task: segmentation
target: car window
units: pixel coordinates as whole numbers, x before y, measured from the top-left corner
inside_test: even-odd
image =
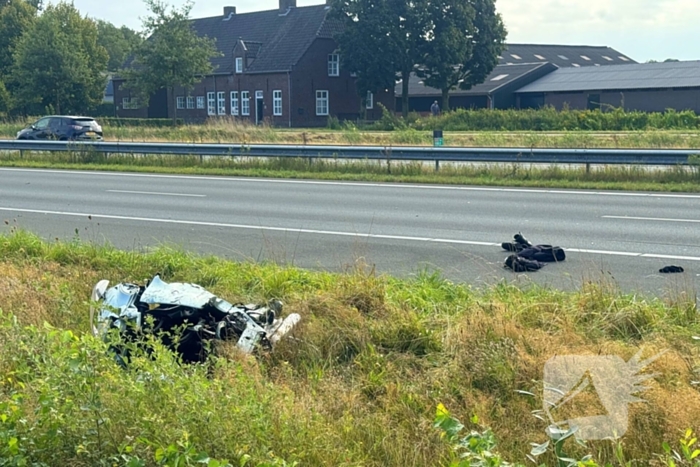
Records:
[[[50,118],[42,118],[33,125],[38,129],[45,129],[48,127]]]
[[[50,118],[49,121],[49,127],[52,128],[57,128],[61,126],[62,124],[62,119],[60,118]]]
[[[73,124],[83,126],[92,126],[96,123],[94,119],[90,118],[75,118],[77,119],[73,119]]]

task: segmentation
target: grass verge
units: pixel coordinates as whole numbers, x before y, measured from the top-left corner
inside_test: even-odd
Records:
[[[142,172],[254,177],[409,183],[531,187],[668,192],[700,192],[700,165],[653,168],[638,166],[596,166],[590,167],[559,165],[496,164],[442,164],[439,171],[429,164],[388,161],[356,161],[291,159],[287,158],[271,159],[248,158],[241,156],[210,158],[179,156],[157,156],[107,155],[91,152],[42,154],[25,152],[0,154],[0,166],[13,167]]]
[[[542,404],[542,368],[553,355],[617,355],[628,361],[640,348],[646,356],[668,349],[648,370],[658,373],[643,396],[648,402],[630,404],[629,430],[618,446],[603,440],[583,447],[571,441],[565,450],[576,459],[589,452],[599,461],[619,465],[646,465],[659,459],[665,441],[674,445],[687,428],[700,428],[700,391],[690,383],[699,379],[700,344],[691,338],[700,334],[700,319],[694,298],[683,295],[672,301],[623,295],[603,284],[587,283],[578,291],[567,293],[535,287],[524,289],[502,284],[481,292],[427,273],[408,281],[378,275],[360,265],[345,274],[314,272],[268,264],[236,263],[171,249],[136,252],[76,241],[47,243],[24,231],[0,236],[0,376],[0,457],[11,465],[193,465],[201,459],[216,467],[223,458],[237,465],[425,466],[447,464],[454,460],[452,443],[432,425],[436,408],[441,403],[471,428],[480,430],[487,424],[500,441],[499,449],[504,458],[524,462],[532,442],[543,443],[547,424],[532,415]],[[159,271],[165,280],[195,282],[232,301],[256,301],[276,297],[285,301],[287,311],[302,314],[302,327],[272,353],[255,358],[242,356],[224,345],[207,365],[183,367],[157,345],[154,359],[139,358],[130,370],[121,370],[106,356],[104,345],[87,335],[88,302],[91,287],[98,279],[139,282]],[[573,408],[589,415],[599,406],[586,396]],[[558,465],[551,452],[540,459],[546,465]]]
[[[119,126],[104,126],[105,139],[109,141],[142,142],[240,143],[301,144],[322,144],[398,146],[402,145],[429,146],[433,144],[432,128],[445,128],[444,140],[445,146],[466,147],[570,148],[612,148],[687,149],[700,148],[700,133],[699,129],[620,131],[592,131],[588,130],[552,131],[467,131],[453,130],[429,119],[423,122],[421,129],[406,127],[388,131],[363,130],[348,122],[341,125],[339,129],[282,129],[264,125],[258,126],[230,118],[216,118],[202,124],[183,125],[175,127]],[[0,123],[0,138],[14,138],[17,132],[29,122]]]

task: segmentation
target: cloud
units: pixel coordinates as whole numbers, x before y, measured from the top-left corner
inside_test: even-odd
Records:
[[[700,59],[700,43],[696,36],[697,24],[700,19],[700,0],[497,0],[497,8],[503,17],[509,32],[510,42],[531,43],[608,45],[640,61],[652,59],[661,60],[666,58],[691,59]],[[73,0],[76,7],[83,13],[95,18],[104,19],[119,25],[124,24],[135,29],[140,29],[140,18],[147,13],[143,0],[121,0],[117,2],[107,2],[100,0]],[[224,5],[235,5],[239,13],[277,8],[278,0],[197,0],[192,13],[193,18],[220,15]],[[297,0],[299,6],[320,4],[323,0]],[[165,0],[172,4],[180,6],[185,0]]]

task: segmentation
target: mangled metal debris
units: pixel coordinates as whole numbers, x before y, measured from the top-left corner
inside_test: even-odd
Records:
[[[285,319],[280,318],[283,306],[282,302],[275,299],[264,305],[232,304],[208,291],[199,285],[188,283],[166,283],[157,275],[145,285],[121,283],[109,288],[109,280],[99,281],[93,289],[90,319],[93,335],[106,338],[111,329],[117,329],[125,340],[134,339],[140,333],[149,332],[160,336],[163,343],[182,356],[184,362],[197,362],[205,360],[209,349],[207,342],[215,340],[232,341],[245,353],[251,353],[259,348],[271,348],[300,322],[299,314],[290,314]]]

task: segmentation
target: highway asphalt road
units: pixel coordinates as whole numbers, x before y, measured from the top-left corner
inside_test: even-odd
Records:
[[[504,279],[524,284],[532,283],[572,290],[587,280],[617,284],[623,291],[674,297],[683,292],[694,294],[700,285],[700,195],[581,191],[453,186],[438,186],[137,174],[0,168],[0,218],[5,232],[17,225],[49,239],[75,237],[76,228],[82,240],[107,241],[122,249],[144,249],[158,244],[173,243],[186,249],[238,260],[270,260],[306,268],[341,271],[363,260],[381,272],[409,278],[423,270],[438,270],[449,279],[482,287]],[[560,244],[567,252],[567,260],[534,273],[516,274],[501,267],[507,254],[498,246],[519,231],[534,243]],[[661,275],[658,268],[678,264],[687,270],[682,274]]]

